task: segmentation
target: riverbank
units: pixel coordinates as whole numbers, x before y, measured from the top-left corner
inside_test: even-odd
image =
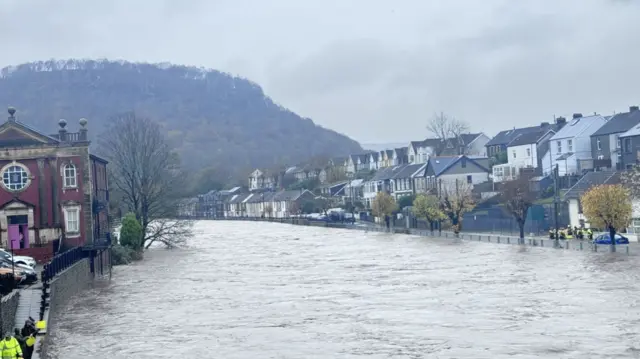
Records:
[[[252,221],[277,223],[295,225],[334,228],[363,231],[368,232],[376,232],[402,234],[436,238],[444,238],[502,244],[519,244],[519,237],[515,236],[481,233],[470,233],[462,232],[457,235],[449,231],[432,231],[421,229],[398,227],[399,226],[388,228],[367,222],[368,223],[356,222],[355,224],[343,223],[336,223],[296,218],[279,218],[230,217],[226,218],[215,218],[207,220],[240,221]],[[599,252],[610,250],[610,246],[593,244],[587,241],[573,240],[562,240],[556,241],[547,237],[531,236],[525,236],[524,243],[520,245],[535,247],[545,247],[557,249]],[[629,245],[621,245],[617,246],[618,252],[626,254],[640,254],[640,244],[634,242]]]

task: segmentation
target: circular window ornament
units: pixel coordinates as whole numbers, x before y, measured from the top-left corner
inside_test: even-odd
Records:
[[[20,191],[24,189],[29,185],[30,181],[30,177],[28,169],[23,165],[15,162],[5,166],[2,170],[2,184],[7,190],[14,191]]]

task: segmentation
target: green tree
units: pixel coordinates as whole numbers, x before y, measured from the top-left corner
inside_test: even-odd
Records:
[[[371,205],[373,214],[377,217],[381,218],[385,218],[392,215],[396,211],[398,207],[394,198],[389,194],[385,192],[378,192],[376,196],[373,200]]]
[[[445,214],[441,211],[439,199],[435,196],[431,195],[422,194],[417,196],[413,202],[413,206],[412,211],[417,218],[425,219],[429,223],[431,232],[435,231],[434,230],[434,224],[439,221],[447,218]]]
[[[137,251],[142,249],[143,233],[143,229],[141,225],[136,218],[136,215],[133,213],[129,213],[124,216],[122,221],[122,225],[120,231],[119,242],[121,246],[127,247]]]
[[[440,190],[441,206],[442,210],[451,222],[454,233],[458,234],[462,228],[462,219],[464,214],[470,211],[475,207],[475,203],[472,192],[472,185],[459,180],[445,182]]]
[[[617,231],[624,229],[631,223],[633,208],[632,210],[631,196],[630,191],[622,185],[605,185],[594,186],[582,195],[581,200],[584,215],[588,220],[591,226],[608,230],[611,240],[611,251],[615,253],[615,235]]]

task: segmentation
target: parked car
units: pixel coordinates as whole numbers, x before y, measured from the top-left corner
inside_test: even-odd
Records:
[[[13,269],[9,268],[0,267],[0,275],[13,274],[16,284],[18,284],[22,283],[25,278],[23,276],[19,271],[20,270],[15,270],[15,273]]]
[[[35,268],[36,264],[36,263],[35,259],[31,257],[25,256],[12,255],[11,253],[4,250],[0,249],[0,259],[3,259],[11,261],[13,257],[13,261],[17,264],[22,264],[27,265],[32,268]]]
[[[23,284],[30,284],[34,283],[38,281],[38,275],[36,271],[32,268],[26,265],[18,264],[13,264],[9,261],[4,260],[0,258],[0,268],[9,269],[13,273],[15,270],[15,273],[20,275],[23,279]]]
[[[598,235],[593,241],[593,243],[601,245],[611,245],[611,241],[609,233],[603,233],[605,234]],[[629,240],[625,237],[618,234],[615,234],[615,244],[620,245],[627,245],[629,244]]]

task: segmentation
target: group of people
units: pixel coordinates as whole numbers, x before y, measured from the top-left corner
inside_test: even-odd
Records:
[[[565,228],[560,228],[558,231],[558,235],[559,239],[572,239],[576,238],[577,239],[582,240],[586,239],[593,240],[593,232],[591,228],[585,228],[574,226],[573,229],[570,225]],[[549,232],[549,239],[555,239],[555,229],[550,227]]]
[[[15,333],[7,332],[4,337],[0,342],[0,358],[5,359],[13,359],[20,358],[29,359],[32,357],[35,347],[35,337],[39,330],[36,328],[35,321],[31,318],[28,319],[21,330],[15,328]]]

